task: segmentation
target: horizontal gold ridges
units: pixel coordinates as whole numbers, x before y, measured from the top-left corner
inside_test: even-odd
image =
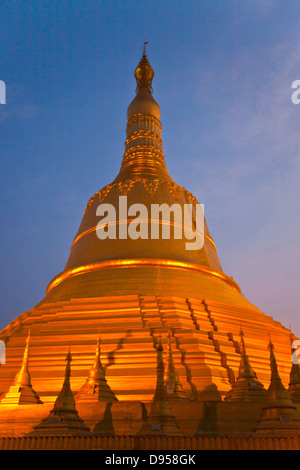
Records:
[[[204,234],[203,233],[196,230],[193,230],[188,227],[183,225],[183,224],[174,223],[173,221],[169,221],[149,219],[139,219],[139,223],[145,222],[152,223],[157,223],[161,225],[169,225],[173,227],[178,226],[176,227],[180,226],[185,229],[183,230],[188,230],[196,234],[197,233],[204,236],[213,246],[217,252],[217,249],[215,244],[213,240],[208,235]],[[135,219],[128,219],[126,220],[117,220],[110,223],[105,223],[101,225],[97,224],[97,226],[92,227],[78,235],[74,240],[71,246],[72,247],[78,241],[85,236],[91,233],[96,232],[96,230],[102,228],[107,225],[112,225],[129,224],[133,220]]]
[[[141,156],[145,158],[158,157],[164,160],[164,154],[161,149],[157,147],[148,145],[136,145],[132,147],[125,151],[123,158],[123,162],[130,157],[132,158],[136,157]]]
[[[55,287],[65,280],[75,276],[99,270],[107,269],[126,268],[131,267],[135,268],[140,267],[151,267],[170,268],[197,271],[203,274],[220,279],[236,289],[239,292],[241,292],[240,288],[236,282],[230,277],[223,273],[204,266],[182,261],[161,259],[148,259],[143,258],[139,259],[124,259],[108,260],[77,267],[61,273],[54,278],[49,284],[46,290],[46,295]]]
[[[134,140],[142,138],[149,138],[156,141],[157,142],[161,145],[163,144],[162,140],[155,132],[148,130],[139,130],[131,133],[127,138],[125,142],[125,146]]]
[[[159,119],[152,115],[140,113],[138,113],[133,115],[128,119],[127,123],[127,127],[131,126],[132,124],[136,122],[147,121],[153,121],[160,129],[161,127],[161,122]]]

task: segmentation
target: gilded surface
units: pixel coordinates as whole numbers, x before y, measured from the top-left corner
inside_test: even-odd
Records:
[[[12,321],[0,334],[0,338],[6,342],[6,363],[0,367],[0,436],[21,436],[33,432],[54,433],[79,431],[122,436],[136,436],[141,433],[171,434],[195,439],[190,445],[201,446],[202,436],[224,436],[299,435],[298,411],[300,391],[300,371],[291,364],[291,332],[250,303],[242,294],[237,283],[223,272],[214,243],[206,224],[204,230],[204,246],[198,252],[188,253],[180,240],[114,240],[99,240],[94,232],[97,225],[96,208],[103,201],[118,205],[119,195],[128,196],[129,203],[142,202],[148,207],[152,202],[162,204],[197,204],[196,197],[173,181],[167,170],[162,149],[160,109],[152,94],[153,70],[145,54],[135,72],[138,92],[129,107],[124,156],[118,176],[89,200],[79,229],[75,237],[65,269],[50,282],[46,296],[37,306]],[[72,369],[70,373],[70,355],[65,368],[65,358],[70,345],[72,352]],[[210,437],[213,447],[221,448],[214,437]],[[31,333],[30,352],[28,356],[28,329]],[[101,327],[101,351],[98,328]],[[294,447],[300,446],[295,436]],[[173,397],[167,397],[171,387]]]

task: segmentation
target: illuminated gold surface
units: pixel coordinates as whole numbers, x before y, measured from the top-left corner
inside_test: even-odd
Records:
[[[121,260],[103,261],[103,262],[79,267],[62,273],[55,278],[51,282],[47,287],[46,294],[64,280],[77,275],[94,271],[112,268],[119,268],[132,266],[133,267],[144,266],[142,267],[151,266],[180,269],[184,269],[198,271],[204,274],[215,277],[224,281],[236,289],[240,292],[240,289],[236,282],[231,278],[223,273],[215,271],[204,266],[199,266],[195,264],[187,263],[171,260],[147,259],[123,259]]]
[[[173,226],[177,226],[181,227],[185,230],[191,232],[199,234],[205,237],[214,247],[216,250],[216,246],[213,240],[207,235],[203,233],[198,230],[193,230],[189,227],[185,226],[182,224],[175,223],[172,221],[167,221],[151,219],[140,219],[139,217],[139,223],[149,223],[149,222],[158,224],[163,225],[163,224]],[[128,225],[131,221],[131,219],[126,219],[128,220],[118,220],[111,222],[102,224],[98,223],[97,226],[91,228],[82,233],[76,237],[71,246],[71,247],[79,240],[86,235],[94,232],[98,230],[96,229],[102,228],[109,225],[115,225],[124,224]]]
[[[88,428],[98,432],[136,435],[149,423],[150,414],[154,425],[162,424],[162,415],[167,412],[169,423],[176,422],[185,437],[217,432],[223,435],[252,432],[264,416],[263,403],[249,388],[249,380],[259,383],[260,392],[275,383],[272,407],[278,410],[278,377],[274,380],[274,359],[270,371],[269,332],[275,347],[277,372],[284,388],[289,385],[296,398],[300,387],[299,371],[294,368],[290,379],[291,366],[290,331],[263,313],[243,296],[237,283],[223,272],[212,237],[205,222],[203,249],[187,252],[184,240],[100,240],[96,235],[96,209],[101,202],[113,204],[118,210],[120,195],[127,195],[129,205],[142,202],[149,209],[152,204],[197,204],[196,198],[172,180],[167,170],[162,148],[160,110],[152,95],[152,68],[144,56],[136,71],[137,93],[128,110],[125,151],[120,171],[115,180],[100,190],[89,200],[79,229],[75,237],[65,269],[50,282],[45,298],[36,306],[11,322],[0,334],[0,339],[6,342],[6,363],[0,367],[0,394],[12,393],[13,403],[0,402],[0,435],[16,436],[31,432],[33,427],[47,419],[58,396],[75,406],[74,402],[66,387],[75,394],[80,390],[76,404],[80,416]],[[44,404],[23,405],[15,399],[14,379],[19,370],[26,381],[26,361],[23,356],[29,328],[31,332],[30,355],[30,374],[33,389],[37,391]],[[85,400],[91,390],[98,392],[104,384],[118,401],[102,403],[98,394],[94,393],[95,400]],[[173,384],[187,398],[170,400],[171,406],[167,405],[164,380]],[[70,345],[72,349],[72,374],[65,374],[65,354]],[[100,351],[94,352],[101,326],[101,368],[98,362]],[[161,335],[161,349],[157,350],[156,339]],[[244,333],[247,350],[240,336],[241,327]],[[261,424],[261,432],[270,432]],[[281,430],[283,434],[289,427],[284,425]],[[172,334],[172,351],[170,347],[170,330]],[[164,363],[168,367],[164,379]],[[272,411],[273,418],[281,417]]]

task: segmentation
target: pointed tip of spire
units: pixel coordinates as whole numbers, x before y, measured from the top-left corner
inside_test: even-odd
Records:
[[[138,65],[135,70],[134,74],[136,79],[137,85],[137,92],[142,90],[147,91],[151,93],[152,91],[152,82],[154,75],[154,71],[149,62],[148,58],[147,58],[145,49],[142,57]]]
[[[244,333],[242,329],[240,330],[241,346],[241,351],[240,349],[241,356],[241,360],[239,370],[239,374],[238,378],[245,377],[257,378],[256,377],[256,375],[250,364],[248,356],[246,352],[246,350],[244,338]]]
[[[143,57],[146,57],[146,45],[150,42],[145,40],[147,39],[144,39],[143,48]]]

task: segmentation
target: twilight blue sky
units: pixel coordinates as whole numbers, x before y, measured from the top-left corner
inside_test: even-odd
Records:
[[[99,189],[112,181],[119,169],[124,148],[127,106],[134,96],[135,86],[133,71],[139,61],[144,37],[149,40],[148,57],[155,71],[153,84],[154,96],[161,106],[165,157],[169,171],[174,180],[188,189],[204,204],[208,225],[216,243],[223,269],[239,283],[245,296],[262,310],[292,329],[300,337],[300,250],[299,245],[300,163],[300,107],[291,103],[291,82],[300,78],[300,3],[294,0],[233,0],[229,1],[179,0],[125,1],[107,0],[16,1],[2,0],[0,4],[0,77],[7,85],[7,105],[0,105],[1,217],[0,328],[42,299],[48,282],[63,269],[88,199]]]

